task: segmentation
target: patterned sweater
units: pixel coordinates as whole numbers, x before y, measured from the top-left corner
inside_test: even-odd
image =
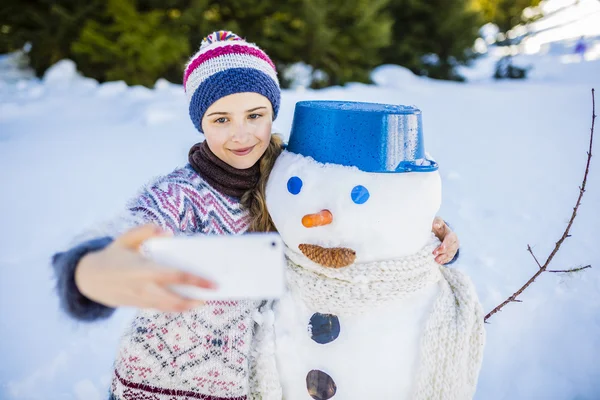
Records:
[[[212,301],[196,309],[181,313],[165,313],[149,310],[140,310],[123,336],[117,353],[110,392],[110,400],[138,399],[167,400],[200,399],[214,400],[229,399],[246,400],[250,393],[250,355],[253,337],[253,316],[259,304],[253,301]],[[177,234],[242,234],[248,229],[248,213],[242,209],[238,199],[224,195],[212,188],[188,165],[150,183],[129,203],[125,213],[107,224],[78,238],[74,247],[53,257],[53,262],[61,304],[67,313],[79,320],[96,320],[110,316],[114,310],[85,298],[78,290],[74,282],[74,271],[78,262],[86,253],[104,248],[119,234],[134,226],[148,222],[153,222]]]

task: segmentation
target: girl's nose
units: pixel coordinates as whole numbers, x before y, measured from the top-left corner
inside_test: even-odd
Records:
[[[305,215],[302,219],[302,223],[305,227],[309,228],[313,227],[324,226],[332,223],[333,219],[332,213],[328,210],[323,210],[318,213],[314,214],[309,214]]]
[[[248,138],[249,134],[249,127],[243,122],[242,122],[235,124],[232,128],[233,130],[232,135],[232,139],[235,141],[239,142],[243,142]]]

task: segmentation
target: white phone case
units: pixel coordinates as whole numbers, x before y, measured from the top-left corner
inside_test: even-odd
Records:
[[[275,233],[253,233],[242,235],[202,235],[155,238],[145,241],[142,250],[147,257],[165,266],[189,272],[213,281],[219,286],[215,291],[187,285],[174,285],[169,288],[185,297],[206,300],[241,299],[273,299],[281,297],[285,287],[284,278],[285,264],[284,245],[279,235]]]

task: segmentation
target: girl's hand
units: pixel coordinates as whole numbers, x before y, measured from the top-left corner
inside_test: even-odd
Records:
[[[115,239],[111,244],[101,251],[89,253],[81,259],[75,271],[75,283],[82,294],[93,301],[112,307],[125,306],[156,309],[165,312],[181,312],[203,305],[202,301],[185,298],[169,290],[166,286],[173,285],[192,285],[204,288],[216,288],[214,283],[192,274],[167,268],[153,262],[139,253],[139,249],[142,243],[149,238],[169,235],[155,224],[147,224],[130,230]]]
[[[444,221],[444,220],[436,216],[433,222],[432,230],[437,237],[442,243],[433,252],[436,262],[442,265],[447,263],[453,259],[457,252],[459,247],[459,240],[457,236]]]

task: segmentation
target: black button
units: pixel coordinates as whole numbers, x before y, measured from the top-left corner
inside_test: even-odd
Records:
[[[340,330],[340,325],[338,317],[334,315],[328,314],[314,313],[309,322],[310,326],[311,338],[316,342],[320,344],[324,344],[332,342],[339,336]]]
[[[307,375],[306,379],[308,392],[311,397],[316,400],[327,400],[332,398],[336,393],[337,388],[335,383],[331,377],[327,374],[321,371],[317,370],[311,370]]]

